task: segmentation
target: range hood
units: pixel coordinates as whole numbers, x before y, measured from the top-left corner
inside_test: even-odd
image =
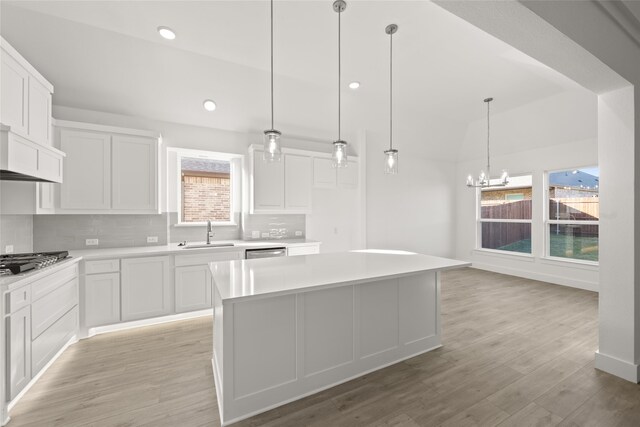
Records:
[[[12,132],[10,127],[0,124],[0,180],[42,182],[62,183],[63,161],[65,154],[56,148],[36,143]]]

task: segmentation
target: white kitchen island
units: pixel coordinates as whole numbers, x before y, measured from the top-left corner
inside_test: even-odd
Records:
[[[440,271],[471,265],[466,262],[417,254],[370,251],[354,252],[210,263],[214,300],[214,325],[213,370],[222,425],[227,425],[441,346],[440,323]]]

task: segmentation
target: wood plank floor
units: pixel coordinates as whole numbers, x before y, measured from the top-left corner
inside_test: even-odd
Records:
[[[237,426],[523,426],[640,426],[640,387],[593,369],[594,352],[597,348],[597,294],[585,291],[471,269],[444,273],[442,290],[443,348],[423,355],[241,422]],[[219,426],[210,360],[212,344],[211,317],[197,319],[98,336],[71,346],[14,409],[9,427],[37,426]]]

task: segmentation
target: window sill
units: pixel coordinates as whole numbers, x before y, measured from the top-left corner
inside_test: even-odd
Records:
[[[178,223],[171,225],[174,227],[179,227],[177,228],[184,227],[206,227],[208,223],[204,222],[195,222],[191,223]],[[212,227],[236,227],[239,225],[235,222],[215,222],[217,223],[211,222]]]
[[[525,253],[512,252],[496,250],[486,249],[482,249],[478,248],[474,249],[474,253],[485,256],[488,255],[501,257],[513,259],[516,258],[523,261],[531,262],[535,261],[533,255]]]
[[[565,267],[579,268],[594,271],[599,271],[599,263],[597,262],[580,260],[560,258],[561,257],[541,257],[539,261],[543,264],[560,266]]]

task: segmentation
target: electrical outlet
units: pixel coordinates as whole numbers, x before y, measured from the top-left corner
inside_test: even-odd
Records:
[[[10,254],[14,252],[14,246],[12,245],[7,245],[5,248],[5,252],[6,254]]]
[[[99,239],[86,239],[86,246],[94,246],[99,244]]]
[[[269,238],[270,236],[271,235],[267,232],[263,232],[262,234],[261,232],[261,237],[264,238]]]
[[[252,231],[251,236],[253,238],[260,238],[260,231]]]
[[[295,236],[299,237],[302,236],[303,232],[302,234],[302,231],[295,231]]]
[[[148,236],[147,239],[147,243],[157,243],[158,241],[158,237],[156,236]]]

